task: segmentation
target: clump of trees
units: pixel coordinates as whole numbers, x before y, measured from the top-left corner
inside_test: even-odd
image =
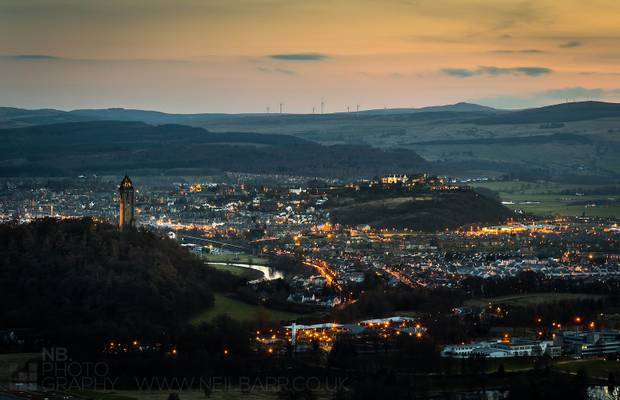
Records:
[[[341,322],[351,322],[366,318],[372,318],[392,315],[393,313],[406,310],[426,313],[433,312],[439,312],[450,313],[453,308],[459,306],[465,298],[464,293],[458,290],[439,288],[431,290],[423,289],[406,289],[378,287],[371,290],[365,291],[356,302],[341,308],[335,309],[332,313],[332,319]]]
[[[620,300],[618,294],[620,291],[620,280],[611,278],[604,280],[576,280],[556,278],[548,278],[544,274],[533,271],[523,271],[512,277],[497,277],[484,279],[479,277],[468,277],[462,280],[460,284],[462,289],[473,296],[492,297],[515,294],[548,292],[569,293],[581,293],[604,294],[616,299],[616,301]]]
[[[434,231],[447,228],[454,228],[473,223],[498,223],[514,216],[514,213],[501,204],[498,200],[468,189],[452,191],[434,191],[427,200],[419,201],[414,198],[414,192],[394,190],[381,190],[377,189],[357,192],[353,191],[343,193],[337,198],[332,200],[328,203],[333,221],[345,225],[369,225],[376,228],[387,228],[392,229],[409,228],[425,231]]]

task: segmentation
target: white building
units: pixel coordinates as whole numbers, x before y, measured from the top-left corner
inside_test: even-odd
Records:
[[[529,357],[546,354],[552,357],[560,356],[562,350],[551,341],[541,341],[517,338],[512,338],[509,340],[500,340],[476,342],[468,344],[454,345],[445,346],[441,353],[442,357],[459,358],[467,358],[473,355],[479,355],[488,358]]]

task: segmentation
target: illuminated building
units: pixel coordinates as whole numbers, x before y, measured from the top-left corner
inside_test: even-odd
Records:
[[[382,184],[388,184],[405,183],[407,182],[409,178],[405,175],[387,175],[389,176],[384,176],[380,177],[380,180]]]
[[[129,177],[126,174],[119,186],[120,201],[119,218],[119,229],[122,231],[132,227],[135,225],[135,196],[133,184]]]

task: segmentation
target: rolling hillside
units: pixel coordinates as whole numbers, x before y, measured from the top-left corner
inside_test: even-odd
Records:
[[[88,122],[36,126],[25,128],[0,130],[0,170],[2,176],[72,176],[80,174],[106,174],[130,171],[143,174],[197,174],[218,173],[223,171],[333,177],[361,177],[403,170],[427,170],[428,164],[413,151],[380,149],[362,145],[341,145],[325,146],[295,136],[232,132],[214,133],[198,128],[179,125],[166,125],[154,126],[139,122],[96,121]]]
[[[620,161],[616,154],[620,151],[620,104],[597,102],[576,102],[518,111],[499,110],[468,103],[420,108],[372,110],[347,113],[312,114],[169,114],[152,111],[119,109],[62,111],[52,110],[21,110],[13,108],[0,108],[0,127],[20,127],[61,122],[108,121],[139,121],[151,124],[181,124],[205,129],[212,133],[235,136],[229,132],[250,132],[303,139],[316,145],[369,146],[382,149],[391,154],[396,149],[415,153],[431,163],[435,173],[463,176],[501,176],[507,174],[519,179],[548,179],[571,183],[611,183],[620,181]],[[397,151],[395,156],[386,157],[382,160],[389,163],[383,170],[402,166]],[[281,155],[268,153],[264,148],[261,158],[277,158]],[[365,169],[363,173],[382,170],[375,165]],[[365,162],[342,165],[345,170]],[[297,163],[293,169],[308,168],[304,163]],[[288,169],[281,166],[275,169],[283,171]],[[283,159],[293,159],[282,154]]]

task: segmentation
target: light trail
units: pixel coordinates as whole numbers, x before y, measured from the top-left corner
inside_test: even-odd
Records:
[[[392,276],[402,283],[410,287],[416,287],[416,283],[412,282],[410,278],[402,274],[398,271],[392,269],[387,266],[383,268],[385,272]]]
[[[328,266],[327,262],[323,261],[316,262],[311,259],[306,257],[306,258],[303,262],[304,265],[309,266],[317,270],[321,276],[325,278],[328,285],[333,286],[337,291],[342,292],[342,287],[338,280],[337,276]]]

